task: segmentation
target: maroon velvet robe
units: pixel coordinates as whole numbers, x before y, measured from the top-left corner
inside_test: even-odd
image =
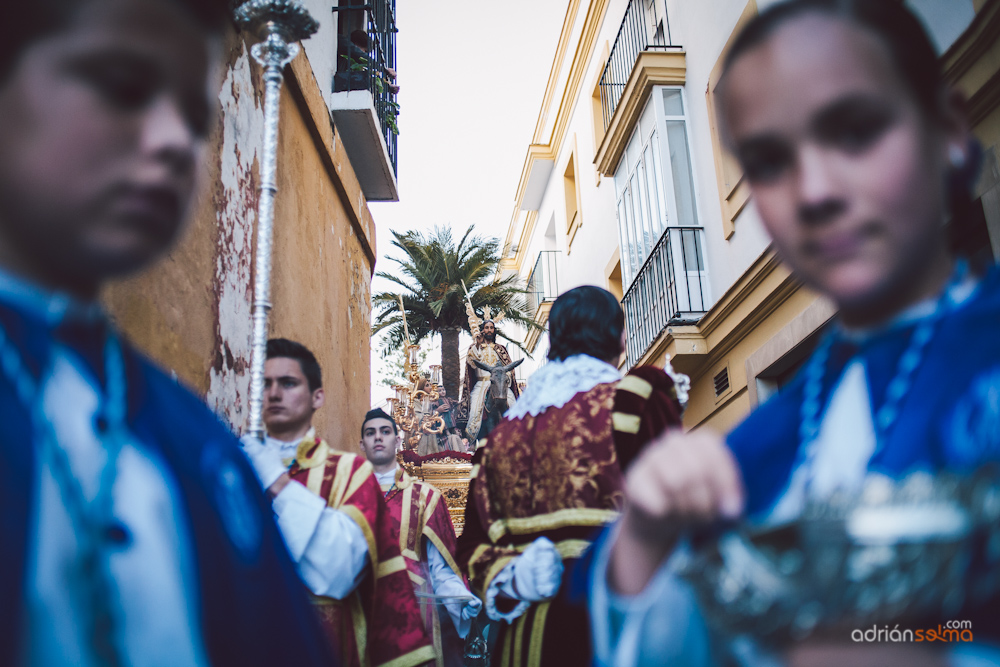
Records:
[[[578,393],[562,407],[550,407],[538,415],[502,421],[475,455],[463,533],[458,541],[458,563],[467,573],[475,591],[483,597],[494,577],[534,540],[542,535],[554,542],[566,566],[558,595],[552,600],[535,603],[510,625],[502,624],[492,664],[501,667],[537,667],[541,665],[590,665],[592,660],[586,600],[571,600],[568,593],[574,566],[601,528],[616,519],[624,501],[621,455],[630,462],[647,442],[668,427],[681,426],[681,410],[672,381],[662,369],[642,366],[618,382],[600,384]]]

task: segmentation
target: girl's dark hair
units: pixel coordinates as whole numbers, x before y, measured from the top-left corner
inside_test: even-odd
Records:
[[[549,318],[549,332],[550,348],[548,354],[549,360],[561,360],[577,354],[585,354],[602,360],[615,359],[621,353],[621,335],[624,328],[624,313],[618,301],[610,292],[595,286],[582,286],[570,290],[558,297],[552,307]]]
[[[751,21],[733,42],[724,62],[723,76],[741,55],[763,42],[785,23],[808,14],[825,14],[871,30],[887,47],[898,72],[920,106],[929,117],[939,118],[942,107],[942,94],[945,89],[937,54],[922,24],[899,0],[787,0],[767,8]]]
[[[267,341],[266,350],[266,359],[279,358],[290,358],[298,361],[303,374],[307,381],[311,393],[322,386],[321,369],[313,353],[301,343],[282,338],[275,338]]]
[[[5,10],[5,17],[0,23],[0,85],[2,85],[23,51],[33,43],[66,26],[72,19],[75,12],[88,0],[28,0],[15,3],[13,7]],[[221,34],[230,18],[231,5],[238,4],[227,0],[170,0],[180,5],[209,32]]]
[[[941,119],[945,108],[945,96],[947,89],[939,59],[923,25],[901,0],[786,0],[769,7],[748,23],[732,44],[724,62],[723,79],[736,59],[762,43],[787,22],[811,14],[819,14],[841,19],[871,31],[886,47],[900,77],[927,118],[936,121]],[[967,148],[968,162],[949,175],[949,205],[952,218],[949,231],[952,252],[961,252],[971,224],[971,194],[978,171],[981,154],[975,142]]]

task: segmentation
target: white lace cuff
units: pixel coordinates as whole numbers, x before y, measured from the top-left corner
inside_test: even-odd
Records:
[[[495,576],[488,587],[486,593],[486,615],[493,620],[503,620],[510,624],[530,608],[531,602],[521,601],[509,612],[504,613],[496,608],[496,598],[501,594],[508,598],[517,599],[513,588],[514,572],[513,563],[510,563]]]

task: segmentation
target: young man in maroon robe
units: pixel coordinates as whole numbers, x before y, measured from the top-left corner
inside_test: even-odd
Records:
[[[550,360],[532,376],[523,394],[474,456],[464,531],[458,541],[458,561],[478,594],[485,600],[487,617],[501,621],[493,664],[520,666],[591,664],[588,616],[584,601],[569,599],[569,581],[575,562],[582,556],[601,527],[615,520],[622,507],[623,487],[620,456],[634,457],[636,441],[618,438],[617,433],[641,434],[638,418],[622,409],[635,403],[632,394],[644,402],[655,389],[649,378],[672,390],[673,383],[661,369],[643,369],[650,375],[621,377],[617,367],[624,345],[624,315],[615,297],[603,289],[583,285],[558,297],[550,313]],[[680,407],[672,397],[660,421],[664,425],[680,426]],[[616,438],[626,446],[617,451]]]
[[[325,400],[320,368],[313,354],[304,345],[285,339],[268,340],[265,370],[265,424],[269,432],[264,445],[244,437],[244,447],[272,501],[277,521],[302,578],[314,595],[315,608],[344,667],[410,667],[434,660],[434,654],[419,617],[419,609],[399,546],[398,530],[387,509],[370,464],[358,455],[336,451],[314,433],[312,416]]]
[[[397,465],[396,456],[402,441],[394,418],[380,409],[367,412],[362,425],[360,446],[375,472],[391,516],[399,531],[399,548],[406,562],[410,579],[418,594],[433,595],[444,604],[451,618],[450,622],[440,620],[438,604],[422,604],[421,615],[426,629],[432,637],[437,667],[460,667],[462,663],[463,645],[460,640],[468,634],[472,618],[478,615],[482,604],[468,589],[455,559],[456,535],[446,503],[441,493],[431,485],[416,480]]]

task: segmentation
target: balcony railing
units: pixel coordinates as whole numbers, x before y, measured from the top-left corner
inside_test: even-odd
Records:
[[[559,251],[541,251],[527,282],[527,303],[529,311],[533,316],[537,313],[539,306],[546,301],[552,301],[558,296],[557,259]]]
[[[632,367],[667,326],[697,321],[707,310],[710,305],[709,288],[703,250],[703,227],[670,227],[665,232],[640,270],[622,300],[626,320],[627,342],[627,368]]]
[[[397,120],[399,109],[397,98],[398,86],[396,82],[396,45],[395,0],[373,0],[363,3],[358,0],[341,0],[340,4],[332,9],[340,14],[337,68],[333,85],[334,92],[368,90],[371,95],[394,174],[397,173]]]
[[[607,130],[619,102],[624,92],[630,75],[640,53],[649,50],[664,50],[675,46],[671,40],[668,16],[664,0],[630,0],[627,9],[599,83],[603,116],[604,129]]]

